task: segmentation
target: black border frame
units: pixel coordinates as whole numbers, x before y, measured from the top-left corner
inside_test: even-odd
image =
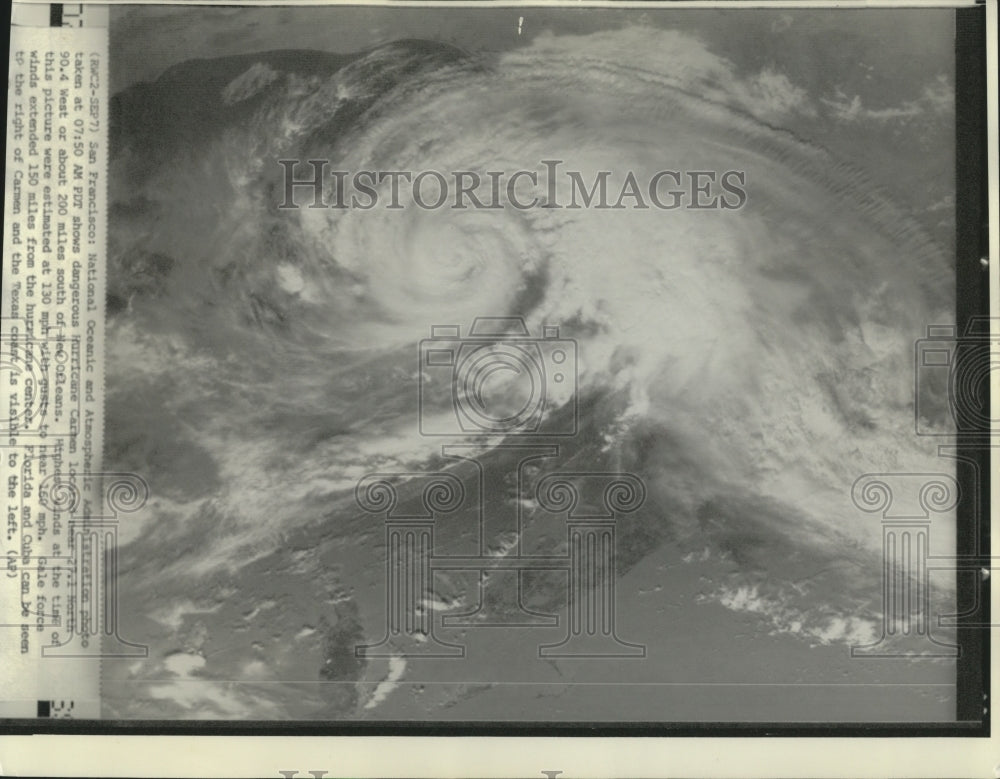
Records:
[[[976,7],[956,9],[956,136],[956,322],[962,333],[970,319],[990,316],[989,267],[980,260],[989,256],[988,175],[987,153],[988,139],[985,112],[987,98],[986,79],[986,5],[981,1]],[[958,641],[962,653],[957,663],[957,714],[959,720],[982,719],[982,736],[990,734],[990,627],[974,627],[977,618],[990,621],[990,588],[987,580],[980,580],[965,592],[959,591],[959,612],[974,608],[974,612],[959,618]],[[981,508],[981,517],[967,511],[958,515],[956,556],[975,562],[977,568],[990,570],[990,469],[992,449],[990,445],[959,439],[958,454],[961,459],[974,463],[979,479],[970,479],[969,469],[959,469],[958,480],[963,494],[976,493],[975,505]]]

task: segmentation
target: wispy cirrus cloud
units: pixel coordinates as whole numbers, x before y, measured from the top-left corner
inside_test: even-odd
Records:
[[[905,120],[923,116],[941,115],[954,110],[954,86],[946,76],[940,75],[930,83],[926,85],[918,98],[905,101],[896,105],[877,108],[871,108],[865,105],[860,95],[856,94],[850,96],[841,89],[837,90],[833,98],[821,98],[820,102],[828,109],[832,117],[841,122],[870,122],[883,123],[895,120]]]

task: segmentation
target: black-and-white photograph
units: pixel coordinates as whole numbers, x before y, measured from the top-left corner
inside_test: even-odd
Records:
[[[956,10],[952,8],[678,8],[648,7],[494,6],[111,6],[107,63],[107,230],[101,470],[128,492],[101,559],[103,607],[56,656],[98,655],[101,720],[442,724],[944,724],[970,719],[960,703],[968,632],[957,629],[967,609],[960,529],[980,521],[966,511],[982,472],[958,448],[963,434],[989,434],[990,320],[956,315]]]

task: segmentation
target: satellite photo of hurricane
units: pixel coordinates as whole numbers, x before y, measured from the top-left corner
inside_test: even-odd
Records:
[[[937,474],[944,494],[956,468],[914,426],[915,391],[921,395],[919,428],[946,435],[951,424],[944,385],[914,377],[914,346],[931,325],[954,323],[954,62],[949,11],[721,11],[321,8],[132,8],[113,12],[105,469],[138,473],[150,484],[149,505],[122,525],[118,580],[121,636],[150,648],[146,658],[105,659],[101,676],[104,716],[125,719],[647,722],[947,721],[954,718],[956,670],[947,627],[913,627],[927,652],[902,651],[886,633],[883,531],[877,493],[858,480],[870,474]],[[954,505],[937,492],[929,543],[937,555],[954,552]],[[935,574],[929,598],[937,613],[950,613],[955,583]]]

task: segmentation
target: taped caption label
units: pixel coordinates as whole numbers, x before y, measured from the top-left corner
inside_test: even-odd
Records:
[[[9,77],[2,305],[0,325],[0,434],[5,525],[0,533],[0,667],[0,717],[100,717],[100,664],[105,657],[144,656],[146,648],[123,641],[117,633],[116,546],[118,518],[146,502],[146,484],[134,475],[102,473],[104,292],[105,286],[107,155],[107,32],[104,28],[57,24],[49,13],[51,26],[18,25],[12,26]]]

